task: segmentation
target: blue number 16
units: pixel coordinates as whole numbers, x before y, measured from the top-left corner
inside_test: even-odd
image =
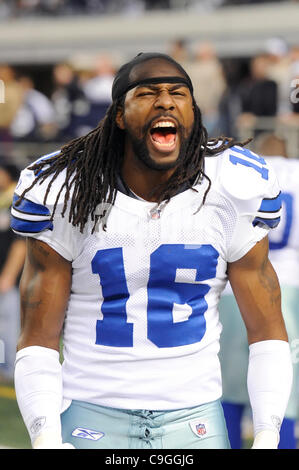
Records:
[[[239,164],[253,169],[259,173],[263,179],[268,180],[268,174],[269,172],[267,168],[265,168],[266,162],[263,158],[254,154],[249,150],[245,148],[232,147],[231,150],[239,154],[248,158],[249,159],[240,158],[234,154],[230,154],[229,157],[230,161],[235,165]],[[259,165],[253,162],[256,161]]]
[[[275,232],[280,234],[280,239],[273,240],[272,230],[269,234],[269,246],[270,250],[276,250],[284,248],[288,245],[289,238],[291,231],[293,221],[294,203],[294,196],[290,193],[281,193],[281,199],[284,206],[284,210],[285,224],[278,227]]]
[[[206,329],[206,322],[204,316],[208,306],[205,297],[210,289],[210,285],[199,282],[215,278],[219,254],[211,245],[163,244],[152,253],[150,259],[150,270],[147,288],[148,299],[147,308],[147,336],[158,348],[173,347],[191,344],[201,341]],[[96,344],[117,347],[133,347],[133,324],[128,322],[126,305],[130,296],[127,285],[122,248],[98,250],[92,261],[92,273],[99,275],[102,289],[103,299],[102,307],[103,319],[96,322]],[[174,322],[173,317],[173,310],[174,304],[188,305],[191,312],[187,320]],[[195,281],[185,282],[176,281],[177,269],[193,270],[195,274]]]

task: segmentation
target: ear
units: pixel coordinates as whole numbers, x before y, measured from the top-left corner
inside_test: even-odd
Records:
[[[122,130],[126,129],[125,128],[124,120],[123,118],[124,110],[122,106],[119,106],[117,110],[116,117],[116,123],[118,127]]]

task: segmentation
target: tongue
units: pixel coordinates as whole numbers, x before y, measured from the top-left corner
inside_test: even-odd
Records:
[[[175,135],[172,133],[164,133],[157,131],[155,131],[152,135],[153,140],[161,144],[168,144],[173,143],[175,139]]]

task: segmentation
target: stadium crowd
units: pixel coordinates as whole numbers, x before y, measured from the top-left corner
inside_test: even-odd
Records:
[[[195,87],[195,96],[202,110],[205,124],[211,137],[221,134],[231,135],[237,138],[244,129],[255,128],[262,119],[269,118],[275,123],[299,127],[299,108],[297,92],[299,75],[299,44],[288,48],[282,40],[274,38],[267,41],[263,50],[246,64],[246,73],[240,74],[240,68],[236,62],[220,60],[212,44],[204,42],[190,48],[186,41],[179,39],[169,44],[169,53],[185,67],[192,79]],[[111,101],[111,88],[114,76],[119,64],[112,56],[106,53],[102,53],[95,57],[77,57],[65,62],[53,65],[47,90],[42,89],[37,78],[12,65],[0,64],[0,79],[5,85],[5,100],[0,117],[0,135],[2,141],[35,142],[64,142],[68,139],[80,136],[95,127],[104,115]]]
[[[262,3],[274,2],[279,0],[197,0],[0,0],[0,19],[9,17],[14,18],[32,16],[52,15],[54,16],[84,14],[112,14],[116,12],[135,13],[145,11],[161,9],[186,9],[191,8],[205,10],[209,10],[220,7],[242,5],[251,3],[255,4]]]
[[[183,40],[178,39],[169,45],[169,53],[177,60],[181,62],[190,75],[195,86],[195,96],[202,110],[205,124],[211,137],[218,134],[229,134],[237,137],[241,129],[254,127],[260,118],[270,118],[286,125],[299,126],[299,108],[297,92],[299,75],[299,46],[295,45],[289,48],[279,39],[273,38],[266,43],[263,51],[251,59],[247,65],[248,71],[241,76],[236,63],[220,60],[212,44],[208,43],[200,43],[192,48]],[[41,90],[36,77],[31,76],[7,64],[0,64],[0,78],[5,84],[6,97],[0,118],[0,133],[2,141],[46,141],[63,142],[70,138],[78,137],[95,127],[104,115],[111,101],[111,87],[118,64],[111,55],[103,53],[93,58],[76,58],[67,62],[53,65],[51,73],[51,85],[48,90]]]

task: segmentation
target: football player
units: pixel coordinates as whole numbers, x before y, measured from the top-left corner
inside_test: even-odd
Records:
[[[256,140],[255,147],[275,171],[278,176],[281,192],[283,210],[279,226],[269,234],[270,244],[269,258],[278,276],[281,287],[283,314],[293,355],[293,386],[283,422],[281,427],[279,449],[295,449],[297,444],[295,424],[298,416],[298,361],[296,352],[298,348],[299,328],[298,315],[297,311],[299,302],[299,243],[298,239],[299,223],[299,190],[298,186],[299,172],[299,160],[287,158],[287,153],[284,140],[273,134],[264,133]],[[249,403],[246,385],[246,376],[248,364],[248,346],[245,327],[240,321],[240,314],[238,306],[228,285],[219,303],[220,318],[223,328],[220,342],[221,346],[220,353],[223,377],[223,405],[231,444],[232,448],[241,448],[243,439],[242,432],[242,421]]]
[[[22,326],[15,366],[15,384],[18,403],[34,448],[53,448],[71,445],[77,448],[230,448],[221,402],[221,376],[218,356],[221,327],[217,309],[219,297],[228,279],[233,287],[246,326],[250,348],[248,384],[254,417],[255,437],[253,448],[276,448],[292,382],[292,368],[289,344],[281,311],[279,282],[268,258],[268,231],[279,223],[281,198],[275,174],[264,160],[229,138],[208,141],[199,108],[194,99],[191,80],[183,68],[166,54],[143,52],[120,68],[113,83],[111,108],[95,130],[61,147],[60,151],[42,158],[22,172],[16,191],[12,212],[12,229],[27,237],[27,256],[21,283]],[[63,331],[63,364],[59,359],[59,343]]]

